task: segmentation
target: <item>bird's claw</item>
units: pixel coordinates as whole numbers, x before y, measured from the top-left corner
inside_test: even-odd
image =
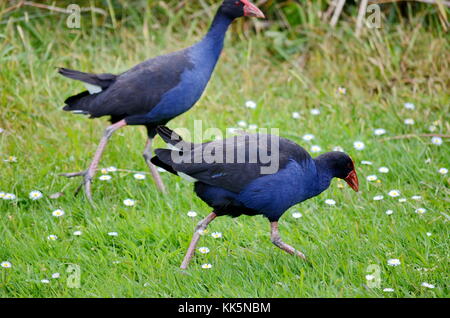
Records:
[[[88,170],[72,173],[64,173],[59,175],[62,176],[69,178],[78,177],[83,176],[83,181],[78,187],[75,191],[74,195],[77,196],[80,191],[83,187],[84,185],[85,189],[85,193],[88,199],[91,203],[93,203],[91,190],[91,186],[93,178],[93,174]]]

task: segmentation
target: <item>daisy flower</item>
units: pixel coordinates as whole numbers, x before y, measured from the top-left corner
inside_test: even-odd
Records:
[[[378,195],[374,197],[373,196],[373,200],[378,201],[383,199],[385,197],[382,195]]]
[[[314,135],[310,134],[306,134],[301,138],[305,141],[310,141],[314,139],[315,137]]]
[[[363,142],[359,141],[355,141],[353,144],[354,148],[357,150],[363,150],[365,148],[365,144]]]
[[[392,190],[388,192],[388,195],[392,197],[396,197],[400,196],[400,191],[398,190]]]
[[[41,283],[45,284],[49,284],[51,282],[47,279],[43,279],[42,278]]]
[[[212,265],[210,264],[203,264],[201,267],[204,269],[208,269],[212,268]]]
[[[140,173],[137,173],[133,175],[134,178],[138,180],[143,180],[147,177],[145,175]]]
[[[346,88],[342,87],[338,87],[337,92],[342,95],[345,95],[346,93]]]
[[[403,203],[407,201],[407,199],[405,198],[400,198],[398,201],[401,203]]]
[[[257,105],[254,101],[250,100],[246,102],[245,105],[247,108],[254,109],[258,106]]]
[[[60,273],[53,273],[51,277],[54,279],[56,279],[60,278]]]
[[[377,170],[381,173],[388,173],[389,172],[389,168],[385,167],[381,167]]]
[[[414,125],[415,121],[414,123],[414,119],[408,118],[409,119],[405,119],[404,122],[405,125]]]
[[[385,288],[384,287],[383,292],[394,292],[394,289],[392,288]]]
[[[105,169],[109,172],[116,172],[117,170],[117,168],[113,166],[111,166]]]
[[[393,210],[388,210],[385,212],[388,216],[389,215],[393,214]]]
[[[427,232],[426,234],[428,237],[432,236],[432,233],[431,232]]]
[[[370,175],[366,177],[367,181],[374,181],[378,179],[376,175]]]
[[[188,211],[187,215],[190,217],[192,217],[192,218],[197,216],[197,213],[194,211]]]
[[[7,261],[4,261],[0,263],[0,266],[4,268],[11,268],[12,266],[12,264],[11,263]]]
[[[312,115],[316,116],[320,114],[320,110],[318,109],[311,109],[310,112]]]
[[[424,282],[420,285],[423,287],[429,288],[432,289],[436,287],[432,284],[426,283],[428,282]]]
[[[386,132],[386,130],[382,128],[379,128],[374,130],[374,135],[379,136],[384,135]]]
[[[0,198],[3,199],[6,194],[5,192],[0,192]]]
[[[408,103],[404,103],[404,106],[406,109],[413,110],[415,109],[415,105],[413,103],[407,102]]]
[[[3,160],[5,162],[17,162],[17,158],[14,156],[9,156],[8,158]]]
[[[321,147],[317,145],[313,145],[310,150],[312,151],[310,152],[316,153],[321,151],[322,149]]]
[[[366,165],[370,165],[374,164],[370,161],[363,160],[362,162],[361,160],[361,164]]]
[[[335,146],[333,149],[333,151],[342,152],[344,152],[344,149],[343,148],[339,146]]]
[[[47,235],[47,239],[53,241],[57,240],[59,238],[55,235],[49,235],[48,237]]]
[[[247,127],[247,122],[242,120],[237,123],[238,125],[239,126],[245,128],[243,127]]]
[[[387,262],[388,265],[391,266],[397,266],[401,264],[400,260],[398,259],[389,259]]]
[[[433,125],[430,125],[428,128],[428,129],[430,132],[434,132],[435,131],[437,127]]]
[[[299,112],[293,112],[292,114],[292,118],[297,119],[299,119],[301,117]]]
[[[52,215],[56,217],[60,217],[64,215],[66,213],[63,210],[59,209],[55,210],[52,213]]]
[[[419,208],[415,210],[415,213],[422,215],[422,214],[426,213],[426,209],[424,208]]]
[[[114,237],[118,236],[118,233],[116,232],[108,232],[109,237],[110,236],[114,236]]]
[[[369,275],[371,274],[365,276],[366,280],[370,281],[374,279],[376,277],[373,275]]]
[[[211,236],[214,238],[222,238],[222,233],[220,232],[214,232],[210,234],[212,235]]]
[[[43,197],[43,195],[40,191],[34,190],[29,193],[29,198],[33,200],[37,200]]]
[[[292,217],[298,219],[296,218],[301,218],[302,216],[303,215],[299,212],[294,212],[293,214],[292,212]]]
[[[413,200],[421,200],[422,198],[422,196],[416,195],[415,195],[411,197]]]
[[[106,175],[101,175],[99,178],[99,180],[104,181],[108,181],[112,179],[113,178],[109,175],[105,174]]]
[[[0,134],[4,132],[4,129],[2,128],[0,128]]]
[[[325,202],[328,206],[329,205],[334,206],[336,203],[336,201],[332,199],[326,199]]]
[[[431,140],[431,142],[435,145],[440,146],[443,142],[442,138],[440,137],[434,136],[436,137],[432,137]]]
[[[82,235],[82,231],[78,231],[80,230],[73,232],[73,235],[76,236],[81,236]]]
[[[203,254],[206,254],[210,252],[210,249],[207,247],[202,247],[198,248],[199,252]]]
[[[5,193],[3,197],[4,200],[12,200],[16,199],[16,195],[9,193]]]
[[[438,171],[439,173],[444,175],[448,173],[448,169],[446,168],[440,168]]]
[[[136,200],[129,199],[125,199],[123,202],[124,205],[129,206],[134,206],[136,202],[134,201]]]

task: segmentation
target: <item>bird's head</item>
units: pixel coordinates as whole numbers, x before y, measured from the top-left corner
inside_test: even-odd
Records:
[[[345,180],[348,185],[355,191],[358,192],[359,190],[359,183],[353,160],[350,157],[350,156],[342,152],[336,152],[329,152],[322,155],[316,158],[320,161],[323,162],[332,175],[332,177],[336,177]]]
[[[262,18],[266,18],[262,11],[248,0],[224,0],[220,8],[221,11],[228,16],[233,19],[238,18],[244,16]]]

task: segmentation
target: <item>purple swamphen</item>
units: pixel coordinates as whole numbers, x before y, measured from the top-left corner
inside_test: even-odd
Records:
[[[227,215],[235,217],[242,215],[264,215],[271,223],[271,240],[276,246],[289,253],[305,259],[304,254],[282,241],[278,231],[278,221],[285,211],[294,205],[320,194],[328,188],[333,177],[344,179],[353,190],[358,191],[359,185],[353,161],[348,155],[342,152],[329,152],[312,159],[306,150],[290,140],[272,135],[257,134],[236,136],[231,138],[199,144],[195,144],[183,141],[181,137],[167,127],[159,126],[157,132],[172,149],[155,149],[155,156],[151,159],[152,163],[174,174],[190,179],[195,182],[194,192],[214,210],[198,224],[186,255],[181,265],[181,269],[186,269],[192,257],[201,234],[212,220],[218,216]]]
[[[143,125],[147,127],[148,138],[144,153],[144,157],[159,189],[164,192],[164,185],[155,166],[150,161],[152,154],[152,141],[156,134],[156,127],[167,123],[172,119],[189,110],[200,98],[209,80],[222,51],[226,32],[233,20],[243,16],[264,18],[264,14],[254,5],[247,0],[224,0],[217,12],[208,33],[201,41],[186,49],[151,59],[141,63],[120,75],[106,74],[91,74],[63,68],[59,68],[59,73],[66,77],[84,82],[88,90],[67,99],[63,110],[75,113],[88,115],[92,118],[110,116],[111,125],[105,131],[89,168],[84,172],[61,174],[67,177],[84,176],[84,181],[77,191],[84,185],[87,197],[92,203],[91,183],[97,169],[99,161],[110,137],[118,129],[128,125]]]

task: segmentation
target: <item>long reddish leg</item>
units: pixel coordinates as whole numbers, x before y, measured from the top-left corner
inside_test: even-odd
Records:
[[[149,168],[154,179],[158,189],[162,192],[164,193],[166,192],[164,184],[158,171],[156,166],[152,164],[151,160],[152,156],[152,145],[153,139],[149,138],[148,138],[143,155],[144,158]]]
[[[88,169],[85,171],[77,173],[71,173],[61,174],[61,175],[69,178],[79,176],[84,176],[84,180],[80,187],[75,191],[76,195],[84,184],[86,196],[91,203],[93,202],[92,197],[92,192],[91,188],[92,180],[96,172],[99,162],[107,144],[113,133],[117,130],[127,125],[126,120],[122,120],[106,128],[103,136],[97,148],[96,152],[92,161]]]
[[[206,218],[199,222],[195,229],[195,231],[192,239],[186,254],[180,267],[182,269],[186,269],[188,266],[195,252],[196,247],[199,240],[202,232],[206,229],[210,222],[216,218],[217,217],[216,213],[212,212]]]
[[[306,256],[302,253],[291,246],[283,242],[279,234],[278,227],[278,222],[271,222],[271,239],[272,243],[281,249],[292,255],[295,255],[305,260],[306,260]]]

